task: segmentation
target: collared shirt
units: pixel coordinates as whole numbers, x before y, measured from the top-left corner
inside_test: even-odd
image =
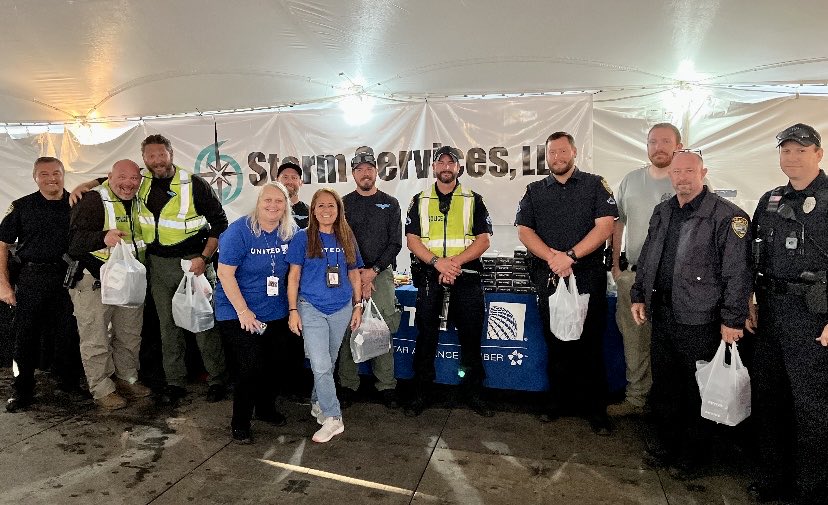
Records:
[[[552,175],[528,185],[525,194],[520,202],[515,220],[515,225],[525,226],[533,230],[547,246],[560,251],[568,251],[581,241],[595,226],[595,220],[604,217],[618,217],[617,205],[609,186],[601,176],[581,171],[576,167],[566,183],[561,183]],[[584,265],[602,262],[604,247],[600,247],[595,251],[578,261]]]
[[[307,228],[309,219],[309,209],[308,205],[301,201],[299,201],[295,204],[292,204],[292,211],[294,219],[299,228],[303,229]]]
[[[103,264],[101,260],[89,253],[107,247],[103,239],[109,231],[103,229],[105,221],[105,210],[100,194],[96,191],[90,191],[74,206],[71,212],[69,254],[73,259],[79,260],[82,266],[96,279],[100,279],[100,270]],[[122,203],[127,216],[131,216],[132,206],[132,200]]]
[[[676,256],[682,226],[687,220],[699,207],[701,202],[708,192],[704,185],[702,192],[684,206],[680,206],[677,197],[673,196],[667,203],[670,213],[668,228],[656,279],[656,289],[669,299],[672,287]]]
[[[761,197],[754,215],[753,226],[753,236],[763,238],[764,255],[767,259],[764,273],[776,278],[791,280],[797,280],[800,274],[805,271],[817,272],[828,269],[828,259],[819,249],[828,250],[828,177],[821,169],[816,178],[803,190],[795,190],[789,182],[783,189],[779,205],[787,205],[792,209],[796,220],[783,218],[776,212],[769,212],[767,208],[771,191]],[[794,239],[797,247],[789,249],[786,244],[790,245]]]
[[[13,201],[0,225],[0,241],[10,244],[18,243],[15,254],[22,262],[55,263],[62,261],[62,256],[68,251],[70,219],[69,193],[64,190],[61,200],[48,200],[38,191]]]

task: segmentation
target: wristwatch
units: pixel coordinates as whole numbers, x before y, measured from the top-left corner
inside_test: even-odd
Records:
[[[438,260],[438,256],[436,255],[434,255],[429,262],[430,267],[431,266],[435,266]]]
[[[382,270],[379,266],[375,265],[370,268],[372,269],[375,274],[379,274]]]
[[[200,254],[199,257],[203,259],[205,263],[206,264],[210,263],[211,260],[210,257],[208,257],[202,254]]]
[[[575,254],[574,250],[571,249],[565,252],[566,256],[573,260],[573,264],[576,263],[577,263],[578,259],[577,255]]]

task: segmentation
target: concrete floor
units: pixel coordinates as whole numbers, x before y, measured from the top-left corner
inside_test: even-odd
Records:
[[[732,504],[751,503],[743,489],[749,480],[743,455],[732,449],[718,459],[704,478],[688,482],[673,481],[665,471],[651,470],[642,464],[643,438],[638,420],[620,420],[612,437],[596,437],[582,419],[566,418],[542,425],[532,413],[499,402],[496,417],[485,419],[464,408],[433,407],[418,418],[406,418],[400,410],[389,410],[375,403],[357,403],[344,412],[346,432],[324,445],[309,440],[318,425],[308,416],[309,406],[286,401],[279,405],[290,421],[284,428],[254,423],[255,444],[244,446],[231,442],[228,427],[232,402],[205,403],[203,385],[191,385],[189,397],[176,409],[156,407],[150,398],[115,413],[103,414],[90,400],[66,399],[42,392],[39,405],[19,414],[0,413],[0,503],[53,504],[128,504],[325,503],[339,505],[384,504],[693,504]],[[7,390],[11,370],[1,369],[3,391]],[[41,378],[41,391],[48,389],[48,378]]]

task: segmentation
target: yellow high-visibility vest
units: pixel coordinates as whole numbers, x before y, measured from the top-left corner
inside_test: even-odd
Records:
[[[197,213],[193,199],[192,181],[190,173],[176,166],[175,173],[169,189],[175,194],[163,207],[157,222],[152,212],[147,208],[146,203],[150,191],[152,180],[152,173],[144,168],[141,172],[143,178],[138,194],[142,204],[140,208],[140,222],[144,240],[148,245],[156,241],[163,246],[171,246],[180,243],[196,234],[203,228],[208,225],[206,218]]]
[[[474,209],[474,196],[472,192],[464,190],[458,182],[452,194],[449,212],[445,216],[439,209],[439,201],[435,184],[428,190],[421,192],[419,198],[419,208],[421,235],[421,239],[424,244],[431,252],[439,257],[446,257],[458,255],[474,241],[475,237],[472,232]]]
[[[126,234],[122,239],[126,242],[132,252],[140,261],[144,263],[146,245],[143,239],[140,222],[140,211],[141,203],[136,197],[131,200],[131,211],[129,216],[125,209],[125,204],[112,190],[108,181],[94,189],[100,194],[104,209],[105,218],[102,230],[118,229]],[[110,247],[105,247],[89,253],[104,262],[108,261],[110,254]]]

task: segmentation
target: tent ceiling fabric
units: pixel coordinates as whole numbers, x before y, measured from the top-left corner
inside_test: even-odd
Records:
[[[380,97],[402,99],[477,94],[671,87],[683,80],[705,85],[827,84],[828,59],[821,23],[828,18],[828,2],[811,1],[806,8],[781,7],[777,2],[738,0],[676,0],[660,3],[644,0],[577,2],[516,2],[456,0],[391,1],[189,0],[0,0],[0,69],[0,122],[71,121],[75,118],[120,118],[172,113],[325,102],[355,91],[347,79],[364,86],[364,91]]]

